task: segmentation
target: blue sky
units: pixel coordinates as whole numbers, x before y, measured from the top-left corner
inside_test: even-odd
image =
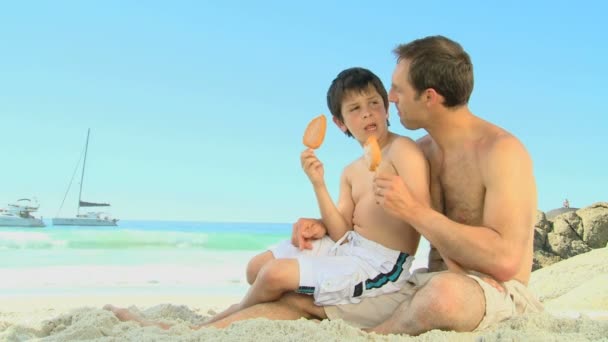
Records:
[[[120,219],[289,222],[301,216],[319,216],[312,189],[299,164],[301,136],[309,119],[322,113],[330,115],[325,103],[325,92],[336,74],[346,67],[363,66],[378,74],[388,88],[395,61],[391,51],[396,45],[429,35],[442,34],[460,42],[472,57],[476,80],[470,107],[474,113],[511,131],[527,145],[535,164],[541,211],[560,206],[566,196],[575,207],[607,199],[606,157],[607,106],[605,90],[608,77],[606,62],[607,5],[599,1],[420,2],[398,1],[310,1],[295,3],[284,1],[145,1],[18,1],[0,4],[0,103],[2,155],[0,205],[24,197],[37,196],[44,218],[56,215],[85,142],[87,127],[92,129],[83,194],[83,200],[112,202],[111,212]],[[341,168],[361,154],[359,144],[344,136],[332,123],[318,155],[325,162],[327,184],[336,197]],[[390,107],[392,130],[418,139],[424,131],[406,131],[399,123],[394,106]],[[72,190],[61,213],[72,216],[77,203]]]

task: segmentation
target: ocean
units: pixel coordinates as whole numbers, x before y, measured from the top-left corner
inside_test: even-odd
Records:
[[[290,237],[291,223],[249,223],[157,221],[120,221],[118,227],[52,226],[49,221],[46,228],[20,228],[0,227],[0,291],[2,295],[71,294],[110,293],[158,295],[175,294],[197,294],[231,296],[242,296],[248,287],[245,277],[246,263],[254,256],[275,244]],[[423,240],[415,264],[415,268],[423,265],[424,253],[428,253],[428,242]]]

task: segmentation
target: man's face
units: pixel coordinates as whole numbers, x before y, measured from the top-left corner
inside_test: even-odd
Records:
[[[409,129],[417,129],[421,127],[418,122],[423,114],[424,107],[419,95],[417,95],[409,80],[409,70],[410,62],[402,59],[396,66],[392,76],[392,84],[388,95],[389,101],[394,103],[396,107],[402,124]]]
[[[361,143],[365,142],[371,134],[379,138],[388,132],[386,123],[388,116],[382,97],[371,84],[368,88],[361,92],[357,91],[352,91],[346,94],[341,106],[341,110],[344,123],[337,123],[344,132],[347,128],[355,138]]]

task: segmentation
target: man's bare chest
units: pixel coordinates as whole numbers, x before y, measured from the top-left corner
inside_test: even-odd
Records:
[[[433,203],[440,204],[440,208],[447,217],[457,222],[472,225],[480,224],[482,220],[485,192],[485,188],[481,173],[474,159],[463,155],[462,157],[444,161],[433,175],[431,182],[431,194],[433,198]]]

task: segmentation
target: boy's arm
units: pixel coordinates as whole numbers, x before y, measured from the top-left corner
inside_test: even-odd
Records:
[[[351,187],[346,174],[346,169],[341,176],[339,197],[337,207],[333,202],[324,183],[323,185],[313,187],[317,198],[322,220],[327,229],[327,232],[331,239],[335,241],[339,240],[348,230],[352,230],[352,219],[354,207],[351,194]]]
[[[331,238],[335,241],[342,237],[347,231],[352,229],[352,216],[354,205],[351,198],[351,188],[346,175],[346,168],[341,177],[340,184],[340,193],[337,207],[334,203],[330,196],[325,183],[323,166],[312,149],[307,149],[301,153],[301,160],[302,168],[309,178],[316,196],[321,215],[321,219],[326,228]]]

